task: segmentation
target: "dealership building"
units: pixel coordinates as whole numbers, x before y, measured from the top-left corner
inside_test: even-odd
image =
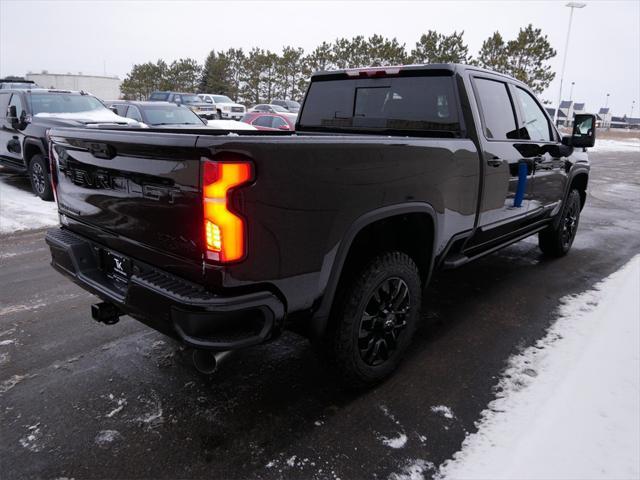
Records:
[[[29,73],[24,77],[28,80],[31,80],[41,87],[50,89],[73,90],[77,91],[82,90],[92,94],[101,99],[105,100],[118,99],[121,95],[120,90],[121,80],[116,76],[103,76],[76,74],[54,74],[46,72],[40,73]]]

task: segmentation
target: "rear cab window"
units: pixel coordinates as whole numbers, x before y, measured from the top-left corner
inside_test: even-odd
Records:
[[[155,92],[150,95],[149,100],[154,101],[167,101],[169,97],[169,93],[163,92]]]
[[[409,76],[342,79],[338,80],[332,78],[315,80],[311,83],[299,122],[299,130],[338,132],[363,132],[406,135],[416,135],[454,137],[460,136],[461,128],[457,96],[453,75],[413,75]]]

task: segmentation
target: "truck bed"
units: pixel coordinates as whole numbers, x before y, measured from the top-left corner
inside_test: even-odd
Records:
[[[435,250],[442,250],[448,237],[457,232],[472,228],[476,215],[478,198],[479,158],[472,140],[364,135],[284,135],[271,133],[230,135],[219,132],[183,131],[176,133],[144,131],[56,129],[51,132],[53,162],[57,165],[57,199],[63,225],[69,230],[114,250],[162,267],[168,272],[204,286],[209,290],[270,288],[290,299],[289,309],[308,308],[324,289],[336,251],[347,230],[359,217],[379,207],[410,202],[426,202],[434,207],[441,223]],[[203,210],[201,168],[203,159],[224,159],[226,155],[241,155],[253,163],[255,175],[253,182],[239,189],[233,196],[234,206],[247,221],[247,255],[243,262],[221,266],[204,259]],[[302,291],[314,293],[301,296]]]

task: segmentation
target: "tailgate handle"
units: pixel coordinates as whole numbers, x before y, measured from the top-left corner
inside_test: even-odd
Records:
[[[97,158],[110,159],[114,158],[116,156],[116,152],[114,147],[110,145],[102,143],[90,143],[88,148],[90,152],[93,156]]]

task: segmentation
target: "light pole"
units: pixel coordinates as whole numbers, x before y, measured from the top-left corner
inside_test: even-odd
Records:
[[[605,109],[608,105],[608,102],[610,94],[611,93],[607,93],[606,95],[605,104]]]
[[[569,105],[567,113],[567,117],[566,117],[564,122],[564,126],[571,125],[572,123],[570,119],[570,115],[573,111],[572,97],[572,93],[575,82],[571,82],[570,92],[569,99]]]
[[[569,100],[570,102],[572,99],[572,94],[573,88],[575,84],[575,82],[571,82],[571,84]]]
[[[611,93],[607,93],[606,95],[605,104],[605,109],[604,118],[607,119],[604,123],[607,128],[607,130],[609,129],[610,119],[609,121],[610,116],[608,111],[606,111],[606,110],[608,106],[608,102],[610,94]]]
[[[554,124],[558,125],[557,123],[559,108],[561,102],[563,81],[566,63],[570,35],[573,13],[575,8],[583,8],[587,5],[585,3],[575,2],[570,2],[565,5],[571,9],[570,14],[568,27],[564,51],[563,60],[560,79],[560,84],[558,96],[558,102],[554,117]]]
[[[631,111],[629,118],[632,118],[633,117],[633,113],[635,104],[635,99],[633,102],[632,100]]]

